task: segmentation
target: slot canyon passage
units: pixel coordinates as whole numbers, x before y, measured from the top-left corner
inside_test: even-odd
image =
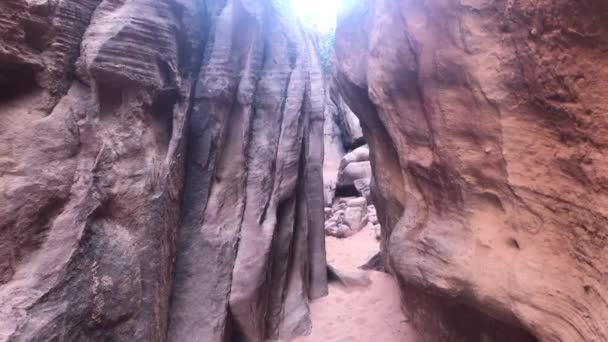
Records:
[[[331,38],[302,25],[285,0],[1,0],[0,5],[0,342],[122,341],[163,342],[360,341],[447,342],[608,341],[608,41],[608,2],[599,0],[348,0]]]

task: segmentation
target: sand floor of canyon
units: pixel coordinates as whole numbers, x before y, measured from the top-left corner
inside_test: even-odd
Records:
[[[414,329],[408,322],[401,310],[400,305],[399,291],[395,280],[388,274],[375,271],[365,271],[371,279],[371,284],[365,287],[353,287],[345,288],[335,283],[330,284],[329,295],[315,301],[311,304],[313,327],[311,335],[294,339],[295,342],[367,342],[371,341],[394,342],[419,342]],[[372,229],[368,226],[357,234],[345,239],[339,239],[331,237],[326,237],[327,260],[329,264],[344,272],[358,272],[357,268],[368,260],[379,251],[379,244],[374,238]]]

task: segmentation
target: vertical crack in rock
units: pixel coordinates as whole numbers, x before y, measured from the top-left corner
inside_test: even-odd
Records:
[[[301,170],[322,163],[322,155],[312,154],[301,160],[302,148],[309,140],[308,126],[312,116],[319,118],[320,107],[308,104],[323,93],[322,85],[311,95],[307,95],[311,74],[321,72],[318,64],[309,64],[316,53],[308,44],[308,38],[291,15],[277,10],[270,2],[249,3],[234,0],[212,14],[210,36],[194,97],[192,110],[181,227],[177,253],[170,322],[169,339],[173,341],[224,341],[235,339],[257,341],[306,333],[310,324],[308,308],[309,282],[314,279],[315,297],[326,288],[326,280],[310,273],[308,263],[320,263],[314,269],[325,268],[324,250],[318,247],[308,247],[307,225],[301,225],[308,215],[298,216],[296,211],[315,206],[323,192],[296,196],[298,183],[316,182],[322,185],[322,178],[307,179]],[[322,213],[319,207],[316,211],[320,221]],[[324,243],[317,238],[313,244]]]

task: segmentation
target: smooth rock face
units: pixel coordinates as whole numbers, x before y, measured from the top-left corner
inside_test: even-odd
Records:
[[[125,0],[46,1],[6,0],[0,2],[0,341],[223,341],[237,336],[249,341],[305,333],[309,328],[308,301],[327,292],[323,223],[323,86],[321,68],[310,40],[292,15],[266,1]]]
[[[184,131],[194,60],[177,43],[195,49],[197,44],[188,31],[175,29],[187,22],[195,11],[176,2],[169,6],[165,1],[126,2],[118,11],[116,1],[34,1],[11,0],[0,3],[0,84],[0,310],[0,341],[47,341],[60,340],[83,341],[163,341],[166,336],[174,245],[179,219],[180,190],[182,186]]]
[[[328,82],[329,103],[336,109],[332,112],[332,117],[336,122],[340,130],[343,144],[346,149],[351,150],[365,143],[365,140],[359,119],[353,112],[343,99],[336,85],[335,81],[332,77]]]
[[[606,149],[608,145],[608,99],[605,95],[608,84],[608,4],[604,1],[532,1],[380,0],[359,2],[340,20],[336,40],[338,86],[352,110],[359,116],[370,148],[374,182],[372,189],[382,228],[383,251],[388,258],[388,267],[399,279],[410,315],[427,341],[586,341],[608,341],[608,183]]]
[[[368,224],[367,217],[367,203],[364,201],[362,205],[351,205],[350,202],[345,212],[345,220],[351,223],[351,228],[356,231],[359,231]]]

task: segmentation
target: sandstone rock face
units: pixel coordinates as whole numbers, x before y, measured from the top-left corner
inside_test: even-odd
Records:
[[[308,298],[321,296],[327,292],[324,244],[322,160],[323,152],[323,82],[321,68],[313,47],[293,18],[269,7],[270,2],[237,1],[221,9],[212,25],[200,79],[195,90],[191,121],[182,224],[177,251],[177,261],[169,336],[172,341],[224,341],[237,338],[253,341],[306,333],[310,328]]]
[[[337,108],[327,94],[325,101],[324,142],[324,156],[323,169],[324,191],[325,207],[331,207],[335,196],[336,187],[338,180],[338,172],[342,159],[346,153],[342,130],[338,123]]]
[[[330,90],[326,98],[324,147],[325,157],[323,168],[324,179],[325,223],[325,235],[341,238],[345,238],[357,233],[368,224],[367,209],[368,203],[371,203],[371,191],[372,175],[369,157],[369,147],[365,145],[359,146],[363,141],[362,135],[356,138],[351,135],[355,126],[359,133],[362,134],[358,119],[350,121],[350,128],[345,123],[348,119],[348,115],[355,116],[339,95],[331,91],[336,82],[332,79],[326,81]],[[378,223],[371,228],[379,228]],[[351,198],[354,196],[361,196],[363,197]]]
[[[293,16],[267,1],[126,0],[46,1],[7,0],[0,2],[0,341],[223,341],[238,337],[250,341],[304,333],[309,329],[308,300],[327,292],[324,248],[322,175],[323,93],[322,72],[312,44]]]
[[[32,1],[10,0],[0,3],[0,73],[2,98],[0,106],[0,341],[45,341],[62,340],[85,341],[162,341],[166,335],[174,245],[179,219],[179,205],[183,174],[183,134],[195,61],[186,51],[196,49],[197,44],[190,32],[181,29],[195,12],[181,3],[127,1],[118,9],[115,1]]]
[[[369,159],[369,149],[366,144],[346,154],[341,160],[338,172],[338,181],[337,186],[353,186],[357,187],[355,184],[357,180],[363,180],[359,186],[359,190],[366,186],[364,184],[369,184],[372,176],[371,167]]]
[[[370,148],[374,182],[372,190],[382,228],[383,249],[390,270],[398,276],[412,318],[428,341],[608,341],[608,159],[606,155],[608,144],[608,98],[604,95],[608,86],[608,5],[603,1],[531,1],[381,0],[359,2],[340,20],[336,40],[338,87],[352,109],[359,117]]]

